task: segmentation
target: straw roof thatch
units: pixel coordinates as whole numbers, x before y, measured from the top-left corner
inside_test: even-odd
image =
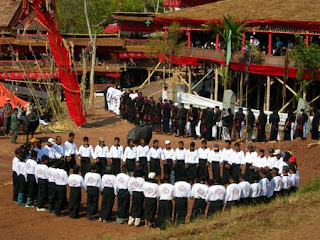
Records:
[[[304,21],[311,22],[319,22],[318,28],[320,25],[320,0],[288,0],[284,1],[268,0],[224,0],[195,7],[160,15],[156,19],[161,22],[167,19],[188,20],[186,19],[208,21],[216,21],[222,19],[224,14],[225,16],[230,15],[239,20],[247,19],[245,20],[286,21],[291,21],[300,22]]]

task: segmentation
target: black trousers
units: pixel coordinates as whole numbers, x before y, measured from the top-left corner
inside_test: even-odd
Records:
[[[161,174],[160,160],[158,159],[151,158],[150,161],[150,172],[155,172],[156,174],[156,176],[160,176]]]
[[[131,207],[130,216],[134,218],[141,218],[143,215],[143,210],[144,196],[143,192],[140,192],[134,191],[132,197],[132,202]]]
[[[237,182],[239,182],[240,172],[240,164],[232,164],[232,178]]]
[[[232,208],[233,207],[238,207],[239,205],[239,201],[228,201],[226,207],[228,209]]]
[[[200,199],[196,198],[195,200],[194,198],[194,203],[192,209],[191,218],[190,216],[190,221],[193,221],[195,219],[205,215],[206,204],[207,206],[205,199]]]
[[[199,159],[199,171],[198,175],[200,179],[204,177],[204,178],[208,179],[209,176],[208,171],[207,163],[207,159]]]
[[[270,135],[270,141],[276,141],[277,140],[278,130],[271,130]]]
[[[179,136],[184,136],[185,134],[185,130],[186,120],[181,120],[181,122],[179,122]]]
[[[56,216],[60,216],[61,215],[61,211],[64,206],[65,202],[66,194],[66,185],[56,185],[55,188],[56,189],[55,194],[55,210],[55,214]]]
[[[76,165],[75,154],[73,154],[70,156],[71,158],[70,162],[69,160],[68,162],[65,158],[65,169],[69,176],[70,170],[70,169],[74,169],[72,168]]]
[[[172,159],[168,159],[166,160],[167,162],[168,163],[163,165],[164,171],[163,169],[164,173],[165,174],[171,175],[171,173],[173,169],[173,161]]]
[[[112,158],[112,164],[114,168],[114,171],[115,175],[119,174],[121,171],[120,167],[120,163],[121,159],[119,158]]]
[[[80,207],[81,201],[81,187],[70,187],[70,194],[68,206],[69,216],[71,218],[78,218],[79,216]]]
[[[130,172],[134,172],[135,168],[135,159],[126,159],[126,163],[127,171]]]
[[[210,201],[209,205],[208,212],[207,216],[210,217],[215,215],[213,214],[220,212],[222,210],[223,206],[223,202],[222,200],[218,200],[216,201]]]
[[[97,211],[98,209],[99,193],[99,189],[98,187],[88,186],[87,189],[87,212],[86,217],[87,219],[91,219],[93,214],[94,215]]]
[[[221,179],[220,174],[220,163],[218,162],[212,162],[212,171],[214,182],[220,182]]]
[[[240,205],[245,205],[245,206],[249,205],[249,201],[250,203],[249,198],[240,198],[240,203],[239,201]]]
[[[157,226],[161,229],[165,229],[165,226],[167,222],[170,222],[172,215],[172,208],[173,208],[172,204],[172,200],[160,200],[159,202],[158,217],[157,222]]]
[[[249,168],[253,165],[250,163],[246,163],[245,169],[245,173],[247,180],[249,183],[253,183],[253,173],[254,173],[253,169],[251,169]]]
[[[311,132],[311,139],[314,140],[319,140],[319,134],[318,127],[312,127]]]
[[[86,173],[90,171],[90,158],[86,157],[82,157],[81,160],[81,173],[83,177],[84,177]]]
[[[24,176],[20,174],[18,177],[19,185],[18,189],[18,193],[26,193],[27,189],[27,183]]]
[[[49,211],[54,209],[54,207],[56,199],[56,184],[53,182],[48,182],[48,195],[49,203],[48,201],[49,205]]]
[[[191,133],[192,137],[197,138],[196,132],[195,127],[196,129],[196,121],[190,121]]]
[[[187,175],[187,179],[191,181],[194,181],[197,177],[198,179],[198,173],[197,169],[196,164],[188,164]]]
[[[155,215],[157,211],[157,199],[155,198],[145,198],[144,203],[144,216],[146,220],[152,223],[154,222]]]
[[[37,195],[38,191],[38,187],[37,183],[35,179],[35,175],[33,174],[28,174],[27,177],[27,187],[28,185],[27,197],[32,199],[33,201],[34,199]]]
[[[128,218],[129,216],[130,197],[130,195],[127,189],[120,189],[118,193],[118,218]]]
[[[112,214],[112,210],[114,205],[115,196],[114,192],[114,188],[106,187],[103,190],[102,197],[102,201],[101,205],[100,216],[103,220],[107,221],[111,221]]]
[[[223,184],[225,184],[229,183],[229,179],[231,175],[230,173],[230,169],[227,169],[226,166],[228,163],[227,161],[223,161],[223,166],[222,175],[223,173],[222,178]]]
[[[19,186],[19,179],[17,174],[14,170],[13,172],[13,176],[12,174],[13,178],[13,201],[17,201],[18,197],[18,193],[20,192],[18,192]]]
[[[45,179],[38,179],[38,194],[37,207],[39,208],[43,208],[46,200],[47,200],[48,196],[48,181]]]
[[[145,178],[147,178],[148,174],[148,168],[147,161],[147,157],[139,157],[139,161],[142,168],[143,169]]]
[[[266,140],[265,127],[261,128],[259,131],[258,129],[257,136],[257,142],[265,142]]]
[[[185,161],[183,160],[176,160],[175,171],[175,177],[176,179],[185,178],[186,176]]]
[[[210,123],[211,124],[206,124],[207,131],[206,138],[207,136],[207,141],[212,141],[213,137],[212,139],[212,129],[213,125]]]
[[[165,133],[169,133],[169,118],[163,118],[163,132]]]
[[[106,168],[107,163],[107,159],[103,157],[99,157],[98,160],[99,160],[96,164],[97,170],[97,174],[98,172],[101,176],[104,175],[104,172]]]
[[[182,224],[184,224],[187,215],[188,205],[188,199],[186,198],[175,198],[175,202],[174,219],[175,223]]]

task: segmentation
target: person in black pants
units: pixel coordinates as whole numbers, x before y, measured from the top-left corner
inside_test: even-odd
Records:
[[[70,194],[68,207],[69,213],[69,217],[72,218],[77,218],[79,217],[79,213],[81,201],[81,189],[83,186],[83,178],[79,173],[80,167],[77,165],[76,164],[73,168],[73,174],[70,175],[69,178]]]
[[[19,148],[15,149],[15,157],[14,157],[12,162],[13,178],[13,201],[17,202],[18,198],[19,181],[18,174],[18,166],[20,161],[21,155],[21,150],[22,149]]]
[[[26,207],[34,208],[34,199],[36,198],[38,190],[38,186],[35,177],[35,168],[37,165],[36,158],[37,160],[37,153],[36,151],[32,151],[30,155],[31,158],[26,161],[26,165],[27,181],[27,189],[28,187],[27,196],[27,200]]]
[[[187,113],[188,113],[186,109],[185,110],[184,105],[182,102],[181,105],[177,115],[178,123],[178,136],[184,136],[185,134],[185,128],[187,117]]]
[[[206,140],[208,141],[212,141],[213,138],[212,137],[213,120],[213,118],[214,114],[212,110],[212,108],[211,110],[208,106],[207,111],[207,113],[205,117],[205,123],[207,131],[206,138],[207,136]]]
[[[46,154],[41,157],[40,164],[37,165],[35,169],[35,174],[36,180],[38,184],[38,192],[37,207],[37,211],[43,211],[47,210],[44,208],[45,201],[47,200],[48,194],[48,181],[47,177],[48,171],[48,164],[50,159],[49,158]]]
[[[163,111],[162,109],[163,123],[163,132],[165,133],[169,133],[170,131],[169,127],[169,123],[171,116],[171,111],[170,106],[166,98],[164,101]]]
[[[193,105],[190,105],[190,107],[188,113],[188,119],[190,123],[191,131],[191,136],[196,139],[197,137],[195,129],[198,121],[198,109],[193,107]]]
[[[67,173],[64,169],[64,162],[61,160],[57,160],[56,163],[57,165],[57,169],[53,172],[55,172],[55,198],[55,204],[54,202],[55,210],[54,208],[55,214],[57,217],[61,216],[61,210],[63,209],[66,202],[66,186],[68,182],[68,177]]]

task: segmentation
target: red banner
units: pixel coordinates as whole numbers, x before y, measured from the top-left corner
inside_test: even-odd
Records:
[[[84,116],[82,107],[81,102],[81,97],[80,88],[76,77],[71,68],[71,65],[69,61],[69,54],[63,43],[62,38],[56,28],[55,23],[51,14],[46,8],[46,5],[43,0],[34,1],[32,6],[37,13],[37,18],[41,23],[48,31],[48,38],[53,56],[54,56],[55,62],[59,70],[60,81],[63,87],[70,116],[71,116],[75,123],[79,126],[83,125],[86,121]]]

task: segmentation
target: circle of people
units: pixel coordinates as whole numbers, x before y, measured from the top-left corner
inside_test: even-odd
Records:
[[[190,143],[189,149],[185,149],[184,142],[180,141],[177,149],[171,148],[171,142],[166,139],[164,149],[160,148],[158,139],[153,141],[153,146],[149,147],[142,138],[137,146],[129,139],[128,144],[125,148],[121,145],[118,136],[114,140],[114,144],[110,148],[106,145],[103,137],[99,137],[99,142],[95,149],[89,143],[89,137],[83,137],[83,143],[78,149],[74,140],[76,134],[70,133],[67,141],[63,144],[60,135],[56,139],[50,138],[45,146],[36,138],[16,149],[12,164],[13,176],[13,200],[17,201],[18,205],[30,208],[36,207],[38,212],[45,211],[54,212],[56,216],[61,216],[61,211],[67,206],[69,218],[78,218],[81,204],[81,188],[85,189],[87,193],[86,219],[91,220],[96,220],[95,215],[98,211],[99,192],[102,196],[99,220],[103,222],[111,222],[113,215],[112,210],[117,195],[117,212],[116,221],[121,224],[127,221],[129,225],[139,226],[141,219],[145,220],[145,227],[156,226],[163,230],[168,222],[185,223],[188,210],[189,198],[194,199],[190,220],[205,216],[211,217],[216,213],[230,207],[242,205],[266,203],[278,196],[283,196],[295,191],[299,186],[299,174],[297,170],[297,161],[291,152],[283,152],[269,148],[266,155],[262,148],[257,153],[252,145],[248,145],[246,154],[240,148],[240,142],[235,142],[233,148],[230,141],[226,142],[227,146],[221,150],[216,142],[210,150],[205,140],[201,141],[201,145],[197,150],[194,142]],[[68,184],[70,188],[70,197],[67,205],[66,188]],[[76,158],[79,158],[80,166],[76,164]]]

